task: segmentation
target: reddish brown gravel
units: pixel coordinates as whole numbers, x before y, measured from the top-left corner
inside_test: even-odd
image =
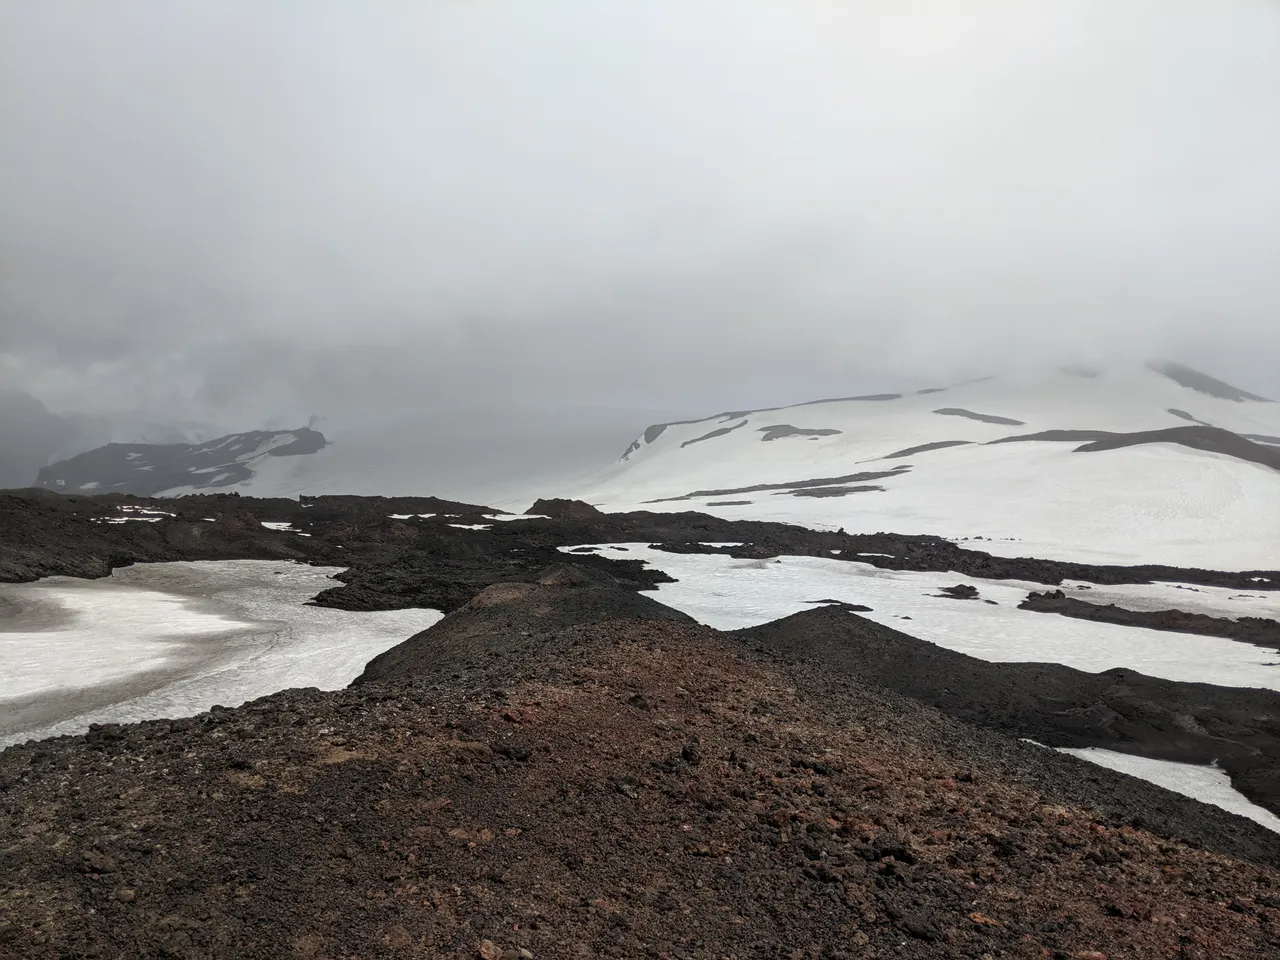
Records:
[[[7,750],[0,755],[0,957],[395,958],[459,957],[848,958],[1274,958],[1280,955],[1280,870],[1196,848],[1050,797],[1028,776],[979,763],[992,737],[904,699],[847,681],[833,687],[813,667],[776,662],[710,630],[680,621],[611,620],[557,630],[524,657],[514,681],[498,641],[468,650],[473,662],[413,683],[368,683],[334,694],[296,690],[182,721],[157,721]],[[1069,772],[1084,765],[1049,754]],[[513,618],[512,643],[528,637]]]

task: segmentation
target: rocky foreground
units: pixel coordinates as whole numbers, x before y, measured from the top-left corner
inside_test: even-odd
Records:
[[[739,540],[748,553],[866,544],[774,524],[729,524],[695,514],[594,517],[575,504],[543,504],[555,517],[463,531],[439,518],[392,520],[413,505],[325,498],[312,504],[210,498],[158,502],[175,515],[155,522],[118,522],[119,500],[0,496],[0,573],[15,580],[57,563],[100,576],[121,563],[234,555],[350,563],[346,585],[359,609],[423,595],[462,597],[442,622],[375,659],[347,691],[294,690],[195,717],[96,730],[0,751],[0,957],[334,958],[399,957],[629,957],[1270,958],[1280,955],[1280,837],[1250,821],[1016,738],[1192,751],[1212,741],[1238,749],[1242,783],[1269,797],[1276,786],[1271,703],[1275,695],[1124,676],[1093,675],[1037,664],[984,664],[887,629],[834,605],[734,634],[706,629],[641,592],[663,575],[593,555],[565,558],[556,545],[613,540]],[[891,562],[915,562],[959,548],[900,537]],[[294,532],[261,528],[260,518],[297,524]],[[1123,568],[1098,568],[1094,576],[1138,577]]]
[[[1078,761],[964,725],[915,702],[828,672],[802,658],[757,651],[644,600],[617,618],[595,619],[608,589],[569,572],[541,584],[495,586],[399,651],[400,680],[366,678],[346,692],[292,691],[185,720],[159,721],[6,750],[0,759],[0,954],[16,957],[1028,957],[1275,957],[1280,950],[1280,839],[1250,823]]]

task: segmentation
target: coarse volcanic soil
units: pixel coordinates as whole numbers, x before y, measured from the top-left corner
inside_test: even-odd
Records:
[[[966,726],[908,700],[803,663],[753,651],[723,634],[677,619],[578,620],[576,591],[606,589],[590,576],[556,573],[537,584],[491,587],[441,628],[452,649],[402,676],[337,692],[291,691],[188,719],[110,728],[0,752],[0,957],[626,957],[1271,958],[1280,950],[1280,839],[1254,824],[1077,760]],[[511,627],[474,632],[474,615],[501,609]]]
[[[642,594],[664,576],[633,561],[559,553],[560,545],[658,541],[664,548],[750,556],[888,553],[881,566],[1042,581],[1140,582],[1158,575],[1183,582],[1276,589],[1280,575],[1092,566],[993,557],[934,538],[820,533],[779,524],[730,522],[694,513],[605,515],[575,502],[543,502],[551,518],[493,522],[487,531],[452,527],[489,509],[437,500],[325,497],[296,501],[210,496],[154,501],[0,493],[0,580],[26,580],[57,573],[94,577],[131,562],[268,557],[348,566],[344,584],[316,601],[357,610],[436,605],[452,615],[373,661],[349,691],[289,690],[240,707],[12,747],[0,753],[0,957],[523,957],[919,957],[990,958],[1273,957],[1280,953],[1280,838],[1254,823],[1131,778],[954,719],[980,716],[991,689],[948,660],[949,689],[910,691],[956,716],[884,689],[884,657],[896,651],[927,664],[937,648],[893,631],[870,633],[848,608],[817,610],[735,635],[716,633]],[[1082,693],[1071,677],[1060,710],[1092,717],[1093,700],[1192,696],[1190,683],[1157,688],[1133,673]],[[851,627],[869,657],[833,656],[822,644]],[[125,507],[172,511],[157,522],[104,523]],[[1017,707],[1028,676],[1016,675],[1003,707]],[[290,522],[300,533],[263,529],[261,520]]]

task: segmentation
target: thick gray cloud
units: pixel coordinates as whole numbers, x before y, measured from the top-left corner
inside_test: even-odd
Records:
[[[649,0],[439,0],[417,3],[0,0],[0,373],[56,408],[210,418],[236,426],[393,409],[515,405],[552,414],[593,404],[687,412],[788,401],[975,372],[1009,359],[1176,356],[1263,393],[1280,393],[1280,7],[1270,0],[970,0],[712,2]]]

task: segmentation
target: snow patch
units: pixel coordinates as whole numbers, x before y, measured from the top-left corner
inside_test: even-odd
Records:
[[[307,605],[343,569],[265,560],[145,564],[119,569],[100,581],[53,577],[33,584],[0,584],[0,597],[18,611],[0,624],[0,746],[28,739],[83,732],[90,722],[126,722],[192,715],[217,704],[231,706],[289,687],[342,688],[357,676],[369,659],[440,620],[441,612],[419,609],[357,613]]]
[[[1234,788],[1227,773],[1216,767],[1157,760],[1098,748],[1059,748],[1060,752],[1072,755],[1115,771],[1119,771],[1150,782],[1169,790],[1248,818],[1273,831],[1280,833],[1280,817],[1251,802]]]

